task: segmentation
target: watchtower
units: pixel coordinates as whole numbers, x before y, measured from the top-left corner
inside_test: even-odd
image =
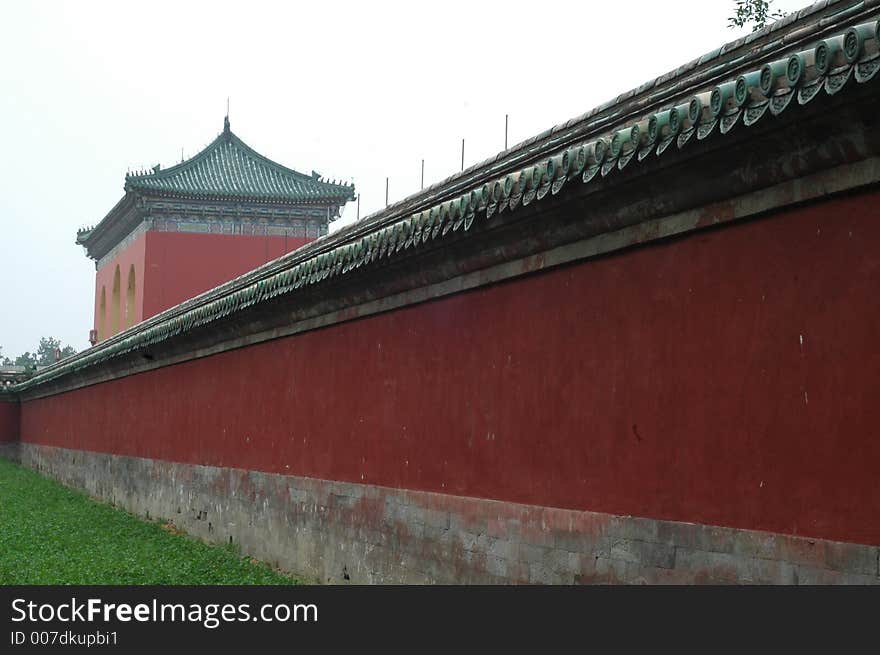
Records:
[[[162,311],[297,248],[327,233],[329,222],[339,215],[341,207],[354,198],[354,185],[330,182],[313,171],[309,176],[278,164],[251,149],[231,131],[227,116],[222,133],[203,150],[190,159],[164,170],[157,166],[147,173],[125,175],[125,195],[96,227],[78,231],[76,241],[96,263],[96,275],[93,344]]]

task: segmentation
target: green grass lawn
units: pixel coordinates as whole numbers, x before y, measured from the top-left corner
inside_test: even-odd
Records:
[[[0,458],[0,584],[102,584],[125,585],[156,584],[296,584],[297,580],[271,570],[267,565],[239,556],[232,546],[214,546],[181,534],[160,523],[145,521],[134,515],[95,501],[80,492],[74,491],[6,460]]]

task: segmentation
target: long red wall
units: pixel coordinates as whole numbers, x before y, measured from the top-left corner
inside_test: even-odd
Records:
[[[146,274],[144,287],[143,318],[148,318],[156,314],[242,274],[297,248],[314,239],[279,236],[255,236],[151,231],[146,233]]]
[[[751,528],[880,545],[880,401],[880,352],[877,328],[880,323],[880,223],[876,215],[878,193],[834,200],[550,271],[456,296],[25,403],[22,412],[23,441],[202,464],[229,466],[564,507]]]

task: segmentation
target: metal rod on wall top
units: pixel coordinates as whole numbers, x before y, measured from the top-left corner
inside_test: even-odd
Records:
[[[508,148],[508,127],[509,115],[505,113],[505,120],[504,143],[504,149],[507,150]]]
[[[357,196],[357,209],[356,220],[359,220],[360,216],[360,193],[358,193]]]
[[[389,202],[389,179],[390,178],[386,177],[386,190],[385,199],[386,207],[388,206]]]
[[[463,137],[462,141],[461,152],[461,169],[463,172],[464,168],[464,156],[465,140]]]
[[[425,161],[423,158],[421,161],[421,189],[424,189],[424,165]]]

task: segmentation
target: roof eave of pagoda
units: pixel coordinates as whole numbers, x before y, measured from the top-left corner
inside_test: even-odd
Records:
[[[353,187],[349,188],[350,192],[311,198],[292,198],[279,195],[257,195],[246,193],[189,192],[166,190],[143,187],[126,182],[124,189],[126,193],[130,193],[146,199],[171,198],[183,200],[214,200],[220,202],[239,202],[258,203],[291,206],[296,206],[322,204],[331,204],[342,205],[355,199]]]
[[[152,200],[167,199],[190,201],[243,202],[286,207],[324,205],[340,207],[353,198],[340,196],[297,200],[279,197],[256,197],[243,195],[176,193],[149,191],[131,188],[126,185],[125,194],[97,225],[78,230],[75,243],[84,247],[89,257],[98,261],[117,244],[135,229],[143,220],[145,211]]]
[[[316,172],[308,175],[286,167],[271,160],[257,152],[230,131],[227,118],[222,133],[196,155],[181,163],[163,170],[158,166],[148,173],[126,174],[124,188],[125,194],[96,226],[81,229],[77,232],[76,243],[84,247],[89,257],[98,260],[135,229],[143,219],[151,202],[163,199],[200,202],[261,204],[279,207],[316,206],[328,206],[334,210],[355,199],[354,185],[324,180]],[[252,162],[257,162],[264,176],[253,188],[240,190],[199,188],[182,188],[180,176],[195,170],[197,181],[200,173],[198,167],[212,165],[210,159],[215,150],[230,144]],[[278,179],[286,179],[288,184],[272,185]],[[229,161],[222,161],[221,166],[227,166]],[[192,177],[186,183],[192,184]]]
[[[242,199],[253,201],[281,202],[295,204],[311,204],[327,202],[349,201],[354,199],[354,185],[326,180],[316,174],[308,175],[282,165],[270,159],[253,149],[232,132],[227,118],[224,122],[224,130],[201,151],[189,159],[166,169],[156,166],[152,171],[126,175],[125,189],[155,195],[203,198]],[[221,190],[197,186],[198,180],[187,176],[193,172],[198,179],[201,167],[212,167],[217,165],[216,159],[212,160],[213,154],[227,144],[233,145],[235,150],[258,163],[257,178],[269,170],[269,177],[260,179],[254,186],[264,188],[260,190]],[[312,188],[311,193],[275,193],[271,190],[264,190],[282,178]],[[220,166],[225,166],[229,163],[221,159]],[[249,181],[245,174],[242,179],[245,184]],[[181,183],[190,188],[180,188]],[[211,175],[217,170],[210,170]]]
[[[89,257],[97,261],[137,226],[141,219],[137,209],[139,194],[132,192],[127,192],[97,225],[77,231],[76,244],[84,247]]]

